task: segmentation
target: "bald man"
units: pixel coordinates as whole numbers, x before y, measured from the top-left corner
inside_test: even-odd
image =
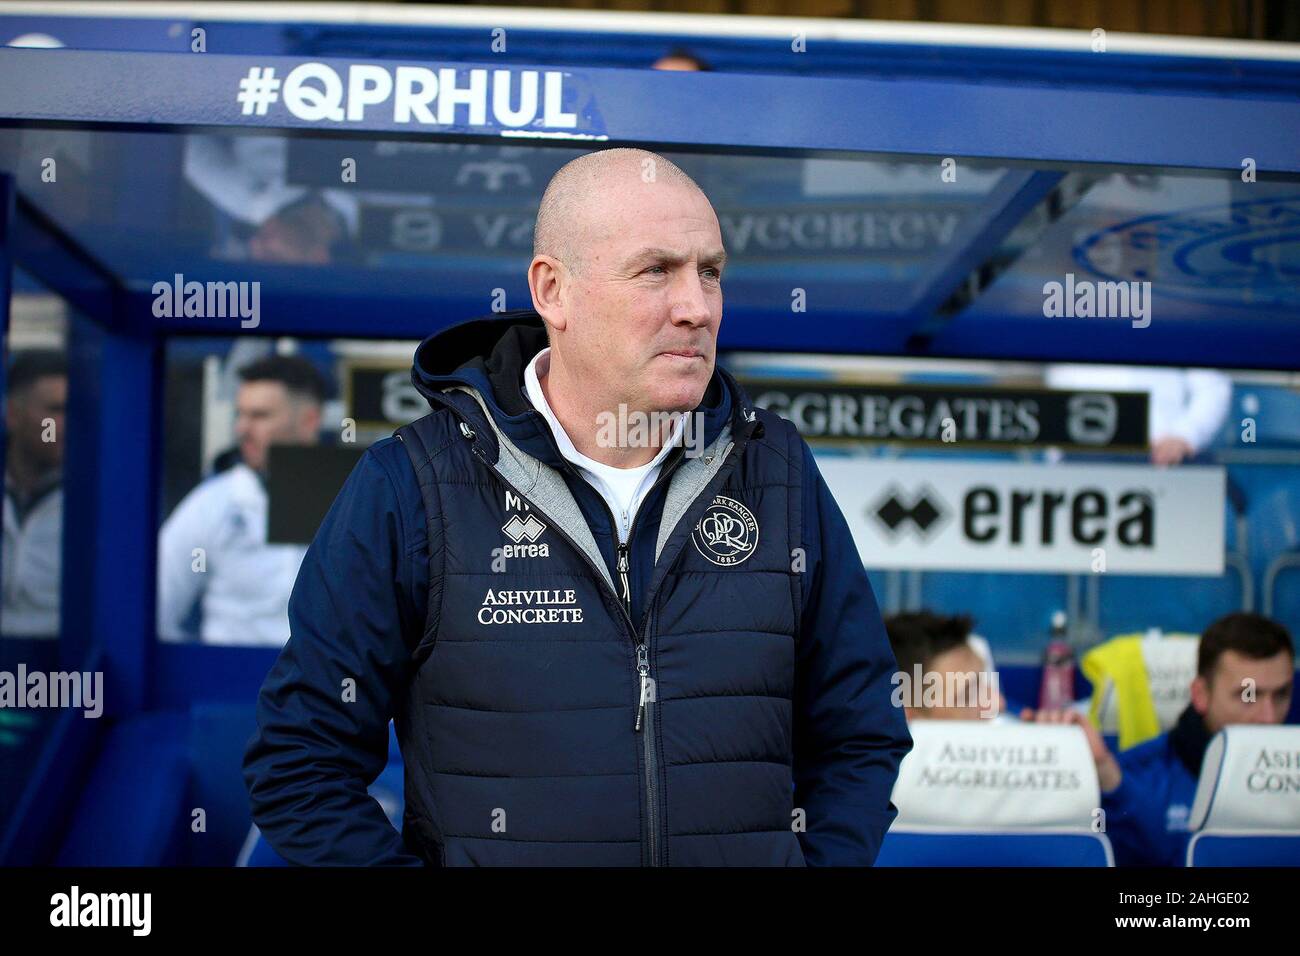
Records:
[[[344,486],[304,559],[289,606],[291,637],[261,691],[256,733],[243,763],[255,821],[279,855],[297,864],[482,865],[871,865],[896,811],[889,799],[899,763],[911,745],[902,711],[891,705],[894,659],[853,539],[804,442],[787,422],[757,407],[715,360],[726,258],[717,216],[700,188],[672,162],[640,149],[611,149],[581,156],[558,171],[541,198],[528,277],[533,307],[473,320],[427,337],[415,353],[411,378],[432,411],[369,449]],[[386,764],[389,719],[395,723],[406,770],[405,804],[400,835],[366,789]]]

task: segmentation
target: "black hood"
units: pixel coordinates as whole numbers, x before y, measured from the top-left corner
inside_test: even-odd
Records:
[[[411,380],[424,397],[432,402],[442,401],[435,393],[458,384],[475,388],[489,405],[510,418],[532,410],[523,390],[524,369],[536,354],[546,347],[547,339],[543,318],[532,309],[521,309],[473,319],[428,336],[415,351]]]

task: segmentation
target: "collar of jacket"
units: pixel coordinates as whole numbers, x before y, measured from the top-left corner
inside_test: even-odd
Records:
[[[516,448],[552,467],[565,468],[565,461],[542,414],[533,408],[523,391],[524,368],[547,343],[542,317],[534,309],[520,309],[473,319],[428,336],[416,349],[411,374],[412,383],[433,408],[450,407],[479,440],[489,464],[496,464],[501,451],[495,433],[505,434]],[[755,437],[749,433],[761,428],[750,401],[731,375],[717,366],[697,412],[702,415],[705,448],[714,443],[728,424],[733,435]]]
[[[1193,777],[1199,778],[1204,756],[1210,737],[1202,717],[1189,702],[1179,717],[1175,725],[1169,732],[1169,741],[1175,753]]]
[[[40,476],[26,493],[20,492],[9,474],[5,474],[5,491],[14,506],[19,524],[24,523],[28,515],[34,511],[46,499],[62,488],[63,470],[60,466],[49,469]]]

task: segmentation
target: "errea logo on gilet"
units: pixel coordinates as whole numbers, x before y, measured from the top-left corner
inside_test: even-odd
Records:
[[[503,546],[501,557],[508,558],[531,557],[549,557],[549,545],[545,543],[537,544],[537,540],[547,529],[546,525],[530,512],[530,506],[514,493],[507,490],[505,497],[505,511],[513,512],[500,530],[515,543]],[[520,511],[528,513],[521,516]]]

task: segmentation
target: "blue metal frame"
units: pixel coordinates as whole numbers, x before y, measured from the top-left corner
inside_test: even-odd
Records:
[[[659,147],[810,154],[828,150],[1014,160],[1032,163],[1091,163],[1240,171],[1244,148],[1262,172],[1300,173],[1300,104],[1267,97],[1152,94],[1066,86],[1056,88],[863,78],[739,75],[586,68],[563,70],[568,88],[586,97],[586,112],[576,132],[628,144],[645,143]],[[304,61],[285,57],[6,49],[0,51],[0,116],[5,124],[64,122],[97,128],[178,129],[204,127],[313,130],[429,137],[498,135],[499,129],[459,123],[437,128],[393,121],[391,113],[372,107],[362,119],[309,121],[292,115],[281,102],[271,104],[264,115],[243,115],[235,96],[253,68],[273,68],[281,79],[303,62],[320,62],[345,78],[353,60]],[[545,65],[483,62],[434,65],[455,67],[462,87],[469,70],[548,71]],[[690,114],[645,109],[645,102],[691,103]],[[428,62],[388,60],[388,68],[430,66]],[[763,118],[734,106],[741,102],[762,104]]]
[[[10,866],[48,864],[57,852],[61,833],[59,822],[69,817],[78,799],[78,781],[85,779],[104,736],[105,729],[100,719],[86,719],[80,711],[66,708],[60,713],[33,771],[25,782],[23,793],[6,828],[0,831],[0,863]],[[103,655],[96,651],[79,663],[78,668],[93,671],[105,668]]]
[[[940,308],[972,272],[992,257],[1005,239],[1033,208],[1046,198],[1062,179],[1064,173],[1009,170],[986,198],[979,214],[970,219],[963,234],[954,241],[954,252],[945,260],[940,261],[921,282],[926,290],[914,306],[913,313],[923,318],[913,333],[909,345],[923,349],[935,333],[952,316],[939,314]]]
[[[9,863],[40,862],[56,850],[57,821],[71,811],[76,791],[74,781],[97,749],[106,728],[100,720],[129,716],[145,708],[155,630],[155,561],[160,449],[162,340],[155,329],[126,327],[127,295],[115,277],[27,203],[15,199],[10,177],[0,177],[0,200],[6,200],[8,230],[0,229],[0,267],[8,265],[10,249],[21,249],[23,267],[63,295],[71,307],[68,349],[69,385],[64,474],[86,477],[65,486],[59,665],[64,670],[102,670],[104,674],[104,716],[91,721],[72,711],[61,715],[7,828],[0,835],[0,859]],[[0,281],[0,305],[8,332],[8,286]],[[122,541],[141,543],[117,553],[114,544]]]
[[[66,495],[62,599],[63,631],[69,648],[88,645],[105,650],[105,715],[114,717],[134,714],[145,707],[151,653],[156,643],[155,566],[161,433],[160,423],[163,362],[161,339],[152,334],[112,333],[90,319],[74,315],[68,347],[69,378],[68,445],[64,460],[67,474],[80,476],[76,494]],[[75,662],[81,655],[79,647],[68,655]]]
[[[116,314],[112,307],[112,298],[123,291],[118,279],[110,270],[82,248],[56,224],[19,196],[15,205],[13,248],[20,250],[21,264],[25,271],[64,298],[71,307],[106,324],[113,322]]]
[[[120,18],[85,16],[7,14],[0,9],[0,41],[25,33],[47,33],[75,49],[189,53],[191,29],[203,27],[209,51],[231,54],[345,58],[370,61],[412,58],[434,51],[445,61],[470,61],[481,57],[491,38],[489,28],[506,25],[510,57],[521,62],[570,65],[576,63],[618,68],[644,68],[673,46],[685,46],[721,72],[786,75],[906,77],[963,81],[973,76],[1000,82],[1056,86],[1065,78],[1082,85],[1136,89],[1255,90],[1280,98],[1300,99],[1300,79],[1292,65],[1266,59],[1092,51],[1090,35],[1079,30],[1077,49],[1029,49],[1021,47],[971,46],[931,43],[922,27],[911,41],[832,40],[817,35],[815,23],[804,55],[793,54],[787,34],[760,36],[681,33],[667,29],[618,32],[583,31],[559,21],[555,29],[525,28],[485,13],[481,24],[284,22],[201,18]]]
[[[589,93],[593,108],[578,131],[624,143],[796,153],[835,150],[1029,161],[1033,163],[1096,163],[1240,171],[1244,147],[1262,172],[1300,173],[1300,102],[1209,96],[931,82],[893,82],[859,78],[656,72],[652,70],[564,69],[570,85]],[[240,81],[254,68],[273,68],[280,79],[304,61],[280,57],[0,49],[0,116],[7,122],[72,122],[79,125],[139,129],[202,126],[339,131],[432,137],[497,135],[498,129],[461,124],[434,128],[401,122],[373,107],[359,121],[301,120],[277,102],[262,116],[243,116],[236,99]],[[546,65],[454,63],[461,79],[472,69],[546,72]],[[698,104],[698,112],[655,111],[642,105],[665,101]],[[353,61],[320,60],[344,78]],[[429,66],[428,62],[390,61],[390,65]],[[763,113],[763,122],[755,122],[755,103]]]

